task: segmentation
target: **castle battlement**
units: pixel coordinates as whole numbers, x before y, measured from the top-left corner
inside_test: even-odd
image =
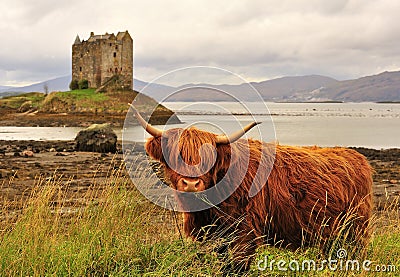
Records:
[[[107,33],[103,35],[95,35],[92,31],[88,40],[82,40],[77,36],[72,47],[72,79],[78,81],[84,79],[88,79],[90,88],[99,88],[113,76],[118,75],[122,81],[122,87],[125,89],[133,89],[133,41],[128,31],[123,32],[118,32],[117,35]]]

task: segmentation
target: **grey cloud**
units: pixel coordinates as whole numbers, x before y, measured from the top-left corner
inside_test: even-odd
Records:
[[[71,9],[75,9],[79,7],[81,2],[76,0],[64,1],[40,0],[31,1],[27,0],[14,0],[12,1],[6,1],[8,2],[4,7],[3,11],[6,19],[11,20],[18,22],[18,25],[31,27],[37,24],[48,19],[48,17],[54,13],[61,11],[65,11]],[[49,24],[51,22],[46,22]]]
[[[249,1],[101,1],[55,1],[45,0],[38,1],[18,0],[5,5],[0,2],[0,9],[6,8],[4,19],[0,23],[0,31],[7,40],[3,43],[0,55],[0,85],[10,82],[9,76],[24,82],[31,80],[41,81],[57,73],[69,74],[71,46],[77,33],[84,39],[88,38],[90,31],[97,33],[112,32],[128,29],[133,36],[135,47],[135,74],[139,79],[150,80],[171,69],[194,65],[210,65],[223,67],[253,79],[258,80],[287,75],[322,74],[341,79],[351,78],[375,73],[388,69],[399,69],[400,47],[400,26],[397,22],[400,11],[400,2],[387,0],[377,1],[352,0],[324,1],[315,0]]]

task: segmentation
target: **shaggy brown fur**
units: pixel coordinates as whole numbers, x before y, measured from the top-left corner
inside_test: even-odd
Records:
[[[174,189],[180,178],[185,177],[177,173],[168,166],[166,162],[178,167],[189,176],[212,161],[215,154],[210,147],[203,147],[205,155],[200,159],[199,148],[204,144],[216,147],[217,161],[209,171],[200,177],[208,188],[215,185],[225,176],[225,185],[231,185],[241,181],[234,193],[219,205],[204,211],[184,213],[184,225],[185,233],[195,239],[201,240],[205,231],[204,227],[213,225],[209,232],[223,229],[236,234],[236,238],[231,244],[236,257],[245,259],[245,267],[249,266],[250,258],[258,245],[265,243],[276,244],[293,248],[309,245],[317,240],[324,246],[331,240],[338,236],[345,226],[352,239],[359,241],[368,236],[367,232],[372,206],[372,170],[365,157],[353,150],[342,148],[298,147],[269,144],[255,140],[239,140],[229,145],[216,145],[214,134],[193,128],[187,129],[170,129],[164,134],[165,140],[155,136],[148,140],[145,147],[148,154],[165,165],[165,174]],[[262,189],[253,197],[249,197],[249,191],[253,183]],[[240,171],[244,168],[247,172],[243,180],[235,175],[236,170]],[[243,154],[250,150],[250,162]],[[162,140],[164,144],[164,156],[161,150]],[[255,176],[256,171],[260,167],[260,174]],[[184,163],[198,167],[187,167]],[[228,172],[228,167],[235,168]],[[266,170],[272,166],[272,170]]]

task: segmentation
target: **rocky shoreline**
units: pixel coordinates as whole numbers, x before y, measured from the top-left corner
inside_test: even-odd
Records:
[[[22,200],[30,195],[32,188],[41,180],[46,180],[53,178],[58,178],[59,182],[64,185],[66,189],[74,193],[78,192],[85,193],[95,185],[98,189],[104,185],[113,170],[119,170],[120,177],[128,177],[124,166],[121,142],[117,146],[117,153],[105,153],[79,152],[75,151],[75,141],[10,141],[0,140],[0,202],[9,201]],[[382,210],[388,202],[400,198],[400,149],[379,150],[363,148],[353,148],[368,158],[375,171],[374,178],[374,198],[376,210]],[[137,144],[135,156],[140,160],[147,158],[143,152],[143,144]],[[135,186],[130,182],[131,188]]]
[[[125,115],[99,115],[91,114],[87,115],[67,114],[63,113],[59,114],[29,113],[10,113],[5,115],[1,115],[1,119],[0,122],[1,126],[31,127],[87,127],[93,124],[100,124],[105,122],[109,123],[114,127],[120,127],[124,125]]]
[[[119,114],[96,114],[92,113],[88,114],[46,113],[17,113],[13,111],[8,112],[4,110],[0,110],[0,126],[32,127],[87,127],[93,124],[99,124],[108,123],[113,127],[123,127],[127,113]],[[180,123],[179,118],[175,115],[158,113],[158,115],[153,115],[151,119],[151,123],[156,125],[163,124],[169,120],[170,123]],[[129,123],[132,124],[138,124],[134,121]]]
[[[109,91],[104,93],[98,93],[94,89],[80,90],[66,92],[53,92],[49,94],[37,93],[27,93],[11,97],[0,98],[0,126],[34,127],[38,126],[43,127],[87,127],[93,124],[109,123],[113,127],[120,127],[124,125],[125,118],[129,109],[128,103],[132,103],[135,98],[141,108],[142,115],[152,115],[149,119],[150,124],[180,123],[179,118],[170,110],[149,97],[144,95],[136,99],[138,92],[130,90]]]

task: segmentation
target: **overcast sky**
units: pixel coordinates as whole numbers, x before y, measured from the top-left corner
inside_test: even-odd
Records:
[[[138,79],[149,81],[169,71],[182,67],[197,65],[217,66],[234,72],[251,81],[259,81],[283,76],[317,74],[329,76],[340,80],[375,74],[387,70],[400,70],[400,0],[356,0],[352,1],[332,0],[270,0],[247,0],[191,0],[179,1],[85,0],[56,1],[50,0],[0,0],[0,33],[2,38],[0,56],[0,85],[20,85],[33,83],[71,74],[71,47],[77,34],[87,40],[91,31],[100,34],[129,30],[134,40],[134,59],[135,75]]]

